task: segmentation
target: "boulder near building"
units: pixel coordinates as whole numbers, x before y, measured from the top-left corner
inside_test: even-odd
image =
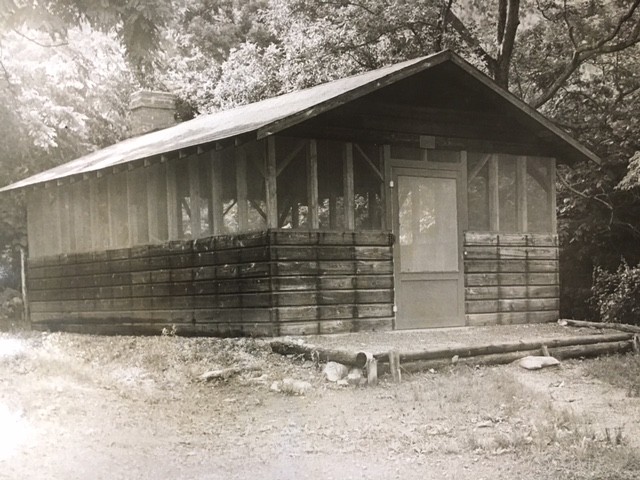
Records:
[[[554,321],[559,315],[559,277],[555,206],[555,163],[599,159],[553,124],[451,52],[447,51],[163,128],[172,121],[172,102],[163,94],[145,93],[134,97],[132,115],[140,128],[155,129],[4,188],[27,190],[29,254],[27,275],[32,325],[37,328],[101,333],[157,333],[173,324],[181,334],[244,335],[277,335]]]

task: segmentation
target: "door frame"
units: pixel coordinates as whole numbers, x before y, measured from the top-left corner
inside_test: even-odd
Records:
[[[466,151],[459,151],[460,157],[459,162],[451,163],[431,162],[424,160],[420,162],[391,158],[389,150],[385,149],[386,165],[385,169],[387,196],[388,225],[397,239],[393,246],[395,298],[398,303],[399,297],[398,292],[400,287],[399,256],[399,251],[397,242],[399,225],[399,210],[397,190],[397,179],[398,175],[444,178],[456,178],[458,229],[457,239],[458,243],[458,306],[460,326],[466,325],[464,253],[464,235],[468,227],[467,188],[467,158]],[[398,328],[397,319],[394,318],[394,330]],[[397,303],[394,307],[396,315],[400,307]],[[428,150],[425,155],[428,159]]]

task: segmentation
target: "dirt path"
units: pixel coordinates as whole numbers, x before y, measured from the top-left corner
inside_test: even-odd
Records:
[[[513,479],[598,478],[598,470],[577,459],[573,443],[567,443],[567,450],[546,447],[546,436],[539,446],[517,432],[528,429],[529,420],[542,412],[533,392],[560,404],[577,404],[579,398],[601,393],[601,386],[581,379],[579,365],[525,377],[511,367],[431,373],[407,377],[400,386],[383,381],[378,388],[337,387],[324,381],[314,365],[271,355],[261,342],[159,338],[154,339],[87,337],[58,334],[20,338],[0,336],[0,395],[0,479],[243,479],[255,472],[263,479]],[[205,383],[194,380],[200,372],[230,364],[260,364],[262,370],[221,382]],[[272,382],[287,377],[309,381],[313,389],[304,396],[289,396],[269,390]],[[629,399],[608,395],[616,413],[638,408],[638,399]],[[616,478],[638,478],[639,469],[624,467]],[[584,404],[586,413],[597,413],[605,404]],[[598,441],[598,452],[612,450],[602,441]],[[612,465],[623,465],[625,459],[611,459]],[[549,386],[564,381],[564,387]]]

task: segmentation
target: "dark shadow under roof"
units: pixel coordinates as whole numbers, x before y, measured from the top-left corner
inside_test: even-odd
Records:
[[[485,90],[503,104],[503,108],[511,109],[521,122],[533,130],[563,156],[564,160],[575,161],[588,160],[600,163],[599,158],[535,110],[504,89],[453,52],[445,51],[431,55],[407,61],[369,72],[349,77],[214,114],[204,115],[175,126],[120,142],[49,170],[37,174],[3,188],[0,192],[21,188],[68,177],[97,171],[151,157],[255,132],[256,138],[263,138],[300,123],[420,72],[426,71],[438,65],[447,64],[448,70]]]

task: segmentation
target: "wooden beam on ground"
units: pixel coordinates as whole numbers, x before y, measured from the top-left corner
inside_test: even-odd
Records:
[[[400,353],[400,361],[403,363],[424,360],[450,359],[457,355],[460,358],[497,354],[509,353],[521,351],[535,351],[539,353],[543,345],[549,349],[570,346],[583,345],[587,345],[606,342],[611,342],[630,341],[634,336],[630,334],[620,333],[613,333],[604,335],[593,335],[542,340],[510,342],[477,346],[444,348]],[[389,362],[388,354],[375,355],[379,362]]]
[[[561,360],[573,358],[585,358],[606,355],[626,353],[632,351],[632,346],[633,340],[627,340],[618,342],[607,342],[584,345],[575,345],[555,348],[550,350],[550,355]],[[477,356],[458,359],[457,364],[474,365],[498,365],[511,363],[527,356],[537,356],[541,353],[539,349],[532,350],[524,350],[512,352]],[[427,370],[433,368],[444,368],[452,365],[451,358],[447,359],[422,360],[404,363],[402,368],[406,372],[417,372]]]
[[[640,327],[632,325],[615,323],[594,322],[569,319],[562,319],[557,322],[562,325],[566,325],[575,327],[579,327],[601,329],[612,329],[632,333],[640,333]]]
[[[310,344],[301,344],[279,340],[270,341],[271,351],[284,355],[299,355],[308,360],[323,362],[334,361],[346,365],[362,368],[366,365],[367,358],[366,354],[359,352],[351,352],[344,350],[334,349],[330,349]]]

